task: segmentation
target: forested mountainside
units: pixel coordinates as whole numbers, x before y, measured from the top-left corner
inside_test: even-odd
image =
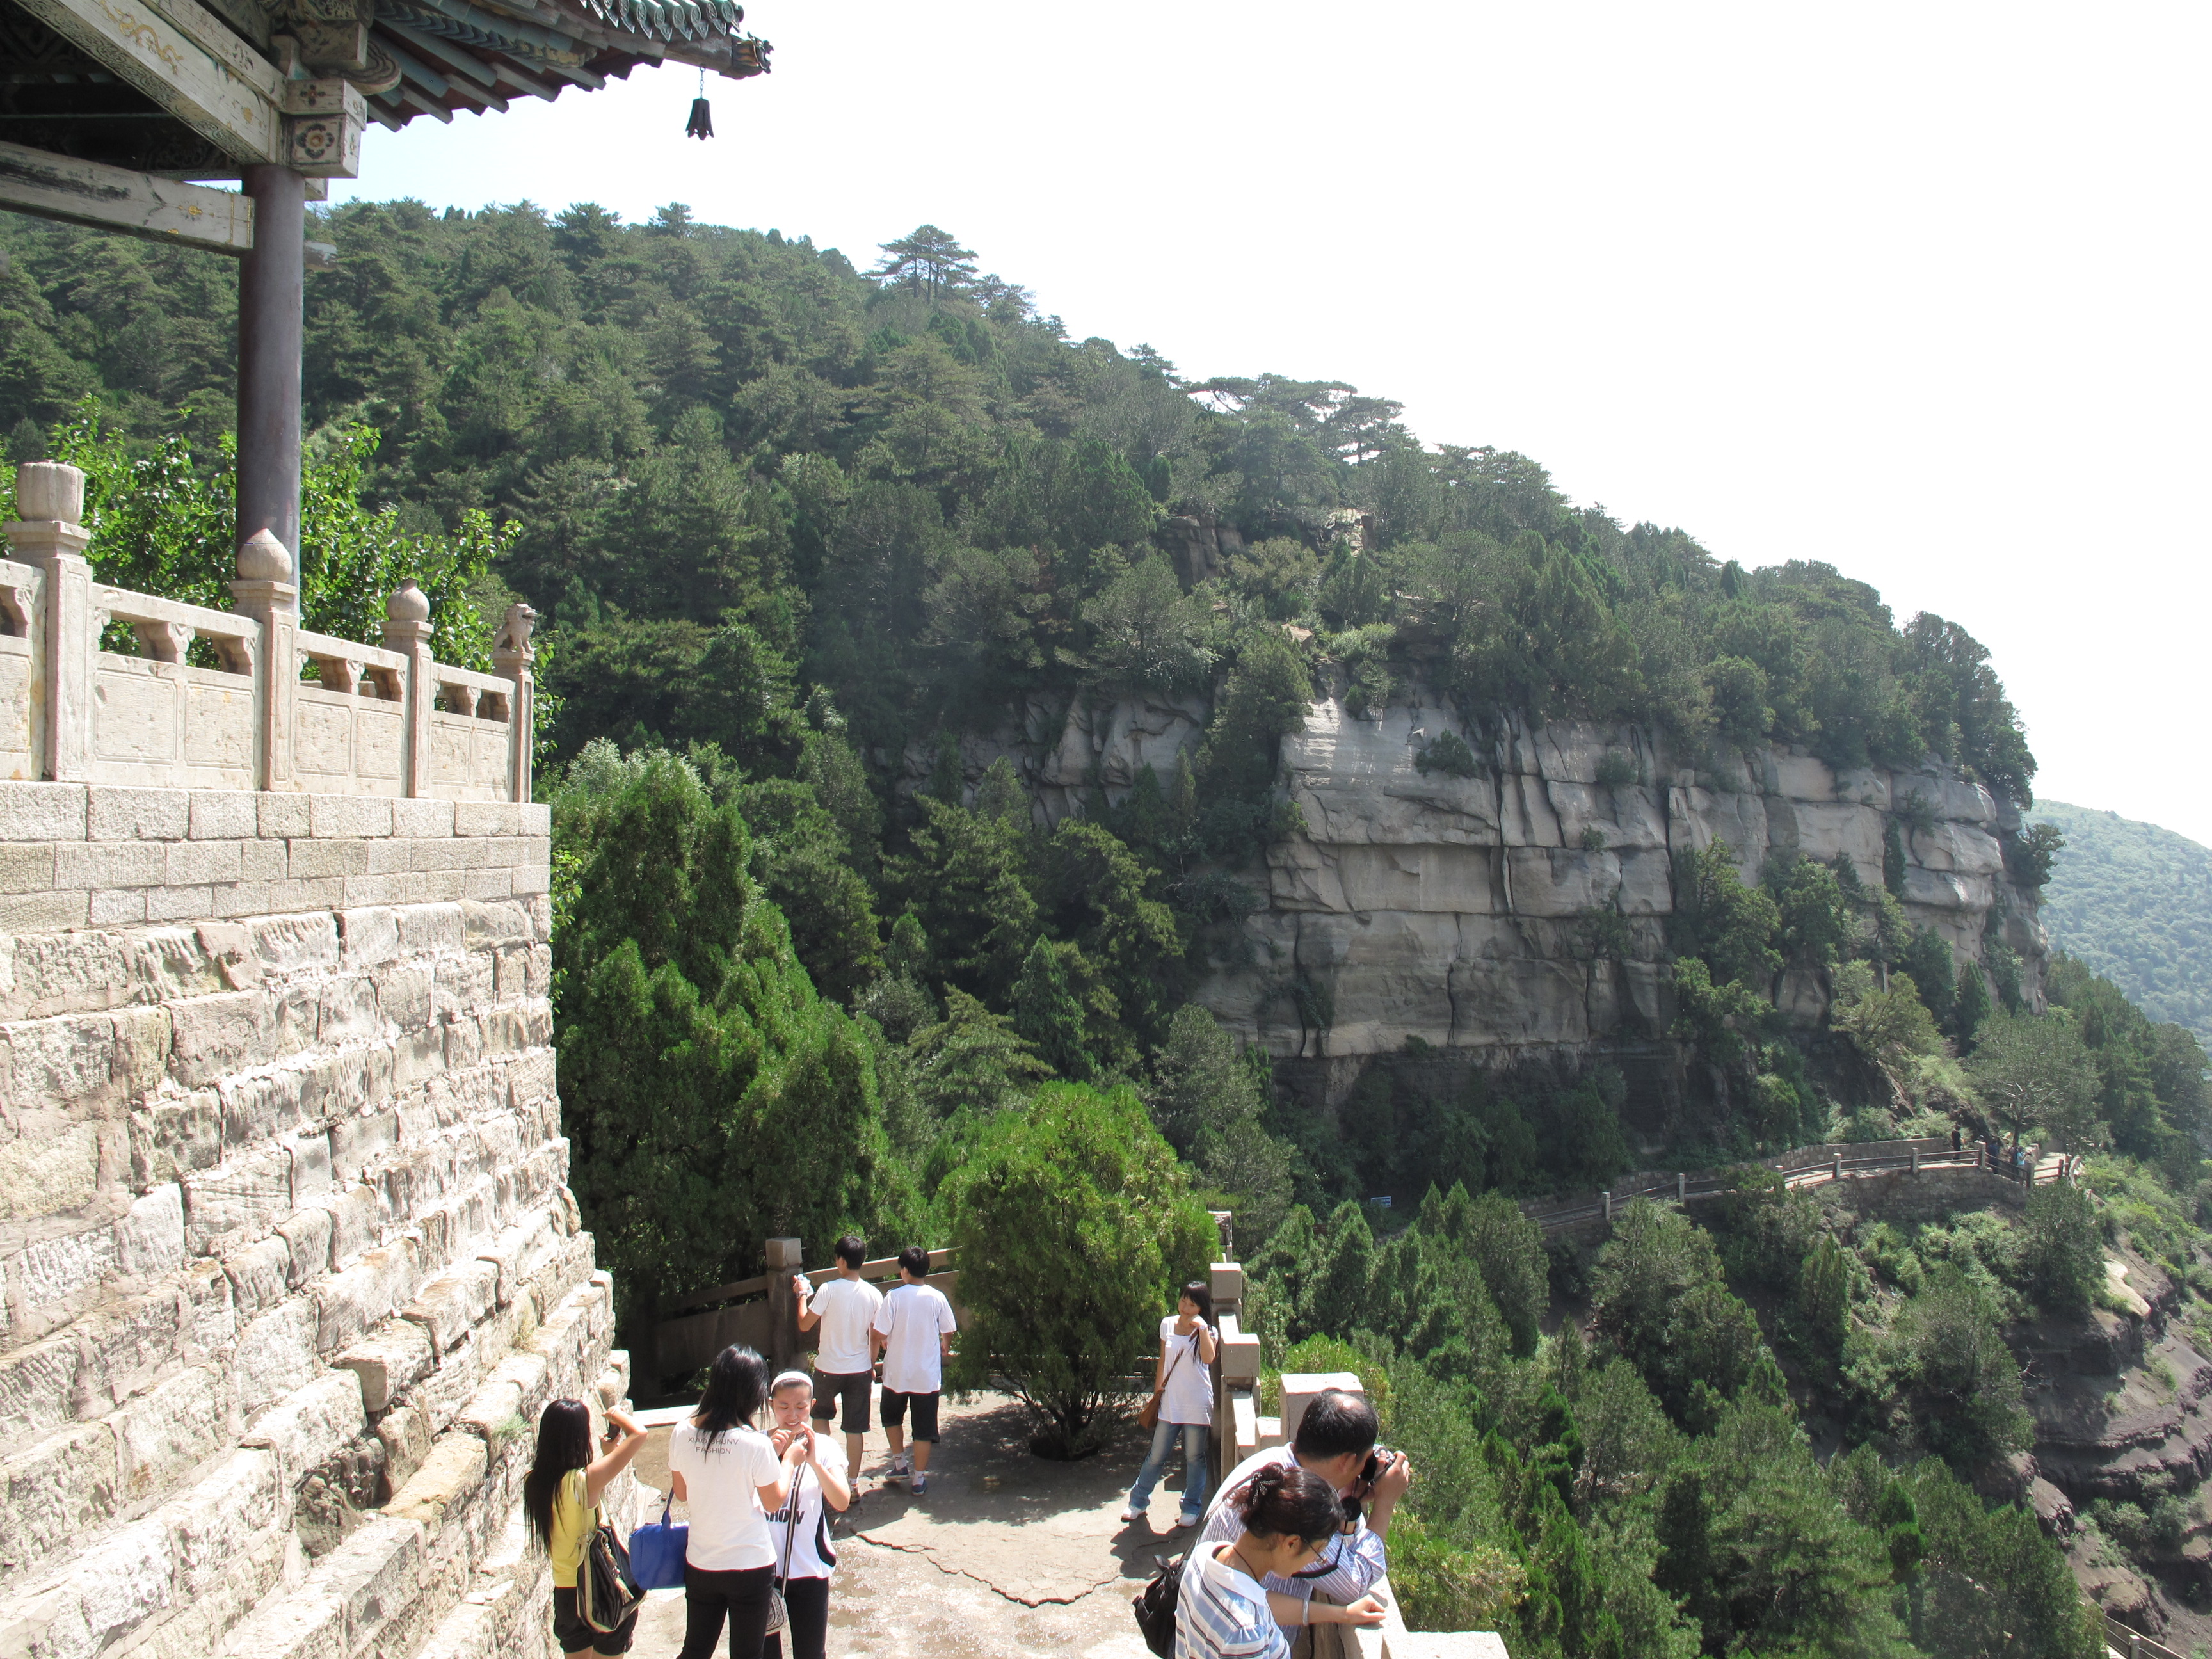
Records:
[[[2042,917],[2054,944],[2119,987],[2152,1018],[2187,1026],[2204,1042],[2212,1042],[2212,849],[2155,825],[2126,819],[2111,812],[2045,800],[2037,803],[2033,820],[2051,825],[2065,837],[2043,896]]]
[[[1871,588],[1824,564],[1723,564],[1681,531],[1621,524],[1565,500],[1527,457],[1419,442],[1387,398],[1271,375],[1192,381],[1149,349],[1079,339],[933,227],[889,244],[872,271],[805,240],[698,225],[678,206],[633,227],[592,206],[440,213],[405,202],[320,215],[339,264],[309,279],[307,605],[311,626],[373,634],[376,594],[410,571],[434,594],[442,656],[466,660],[514,596],[544,612],[544,794],[555,808],[554,988],[571,1179],[635,1339],[666,1297],[757,1271],[763,1237],[796,1234],[817,1261],[839,1229],[952,1243],[975,1262],[970,1374],[1023,1379],[1058,1450],[1083,1450],[1117,1366],[1208,1248],[1202,1204],[1233,1208],[1272,1363],[1359,1369],[1424,1470],[1393,1547],[1393,1580],[1430,1628],[1499,1626],[1516,1656],[2093,1654],[2076,1579],[2148,1626],[2184,1630],[2204,1593],[2205,1300],[2203,1054],[2077,963],[2045,963],[2034,908],[2057,841],[2023,824],[2034,761],[1983,648],[1943,618],[1896,619]],[[0,217],[0,425],[15,460],[54,452],[91,472],[95,560],[109,578],[219,602],[227,560],[229,266],[216,258]],[[1570,963],[1637,1005],[1634,1039],[1591,1028],[1547,1066],[1362,1012],[1253,930],[1271,906],[1342,896],[1370,875],[1413,891],[1398,913],[1498,947],[1471,996],[1536,1006]],[[1606,1237],[1546,1242],[1513,1200],[1607,1181],[1647,1157],[1706,1168],[1819,1139],[1957,1127],[2096,1151],[2087,1187],[2047,1189],[2023,1211],[1970,1186],[1881,1206],[1808,1200],[1753,1170],[1695,1218],[1637,1207]],[[1307,1091],[1208,1012],[1208,989],[1243,974],[1316,1032],[1365,1021],[1355,1068]],[[1461,890],[1431,895],[1427,866],[1352,870],[1369,806],[1423,819]],[[1631,1094],[1662,1073],[1692,1110],[1632,1121]],[[1411,954],[1388,969],[1416,988],[1435,973]],[[1381,732],[1394,757],[1345,781]]]

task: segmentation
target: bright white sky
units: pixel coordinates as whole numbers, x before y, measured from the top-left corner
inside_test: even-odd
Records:
[[[695,71],[645,71],[603,92],[369,136],[357,194],[461,205],[594,199],[632,219],[682,200],[701,221],[807,234],[867,264],[878,243],[927,221],[950,229],[1077,334],[1152,343],[1193,376],[1266,372],[1342,380],[1401,401],[1424,438],[1522,450],[1576,499],[1690,531],[1722,558],[1821,558],[1877,585],[1899,616],[1934,609],[1985,641],[2028,725],[2044,795],[2149,820],[2212,843],[2212,773],[2202,736],[2208,537],[2201,511],[2208,422],[2207,154],[2212,10],[2200,5],[1486,3],[943,0],[756,0],[748,24],[776,46],[770,76],[708,85],[717,137],[683,137]]]

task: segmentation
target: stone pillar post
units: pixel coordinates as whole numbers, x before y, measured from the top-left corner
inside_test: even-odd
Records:
[[[301,392],[305,243],[305,179],[289,167],[262,165],[245,167],[241,185],[255,205],[255,241],[240,263],[239,306],[237,522],[242,541],[266,530],[287,550],[289,564],[283,580],[299,586]]]
[[[1604,1218],[1608,1222],[1612,1221],[1613,1205],[1613,1194],[1609,1189],[1601,1193]]]
[[[1911,1148],[1911,1172],[1917,1176],[1920,1168],[1920,1148],[1916,1145]]]
[[[83,782],[90,778],[93,756],[94,658],[99,631],[91,605],[92,574],[84,554],[91,534],[82,524],[84,474],[74,466],[55,462],[33,462],[19,467],[15,479],[19,520],[7,523],[3,529],[15,557],[45,573],[43,616],[30,623],[33,649],[42,653],[43,727],[33,738],[33,753],[46,780]]]
[[[382,633],[382,646],[408,657],[404,684],[403,788],[407,798],[427,797],[434,769],[431,744],[431,715],[438,693],[430,646],[429,601],[410,577],[387,600],[386,622]]]
[[[240,546],[237,560],[238,579],[229,583],[235,611],[260,623],[260,637],[252,661],[257,719],[256,787],[267,792],[295,788],[293,751],[298,666],[299,589],[295,581],[293,554],[269,530],[258,530]]]
[[[766,1242],[771,1335],[769,1358],[772,1373],[792,1367],[799,1351],[799,1334],[796,1323],[797,1303],[790,1278],[802,1270],[802,1241],[795,1237],[772,1238]]]
[[[497,635],[492,653],[495,672],[514,684],[509,705],[510,731],[510,798],[518,803],[532,799],[533,781],[532,774],[534,737],[534,682],[532,672],[535,653],[529,640],[538,614],[526,604],[511,605]]]
[[[1678,1202],[1686,1202],[1686,1172],[1678,1172],[1677,1180],[1677,1195]]]

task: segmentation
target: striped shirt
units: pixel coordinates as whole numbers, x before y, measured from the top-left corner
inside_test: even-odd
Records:
[[[1353,1532],[1334,1536],[1321,1556],[1297,1578],[1269,1574],[1264,1587],[1272,1592],[1309,1599],[1317,1593],[1346,1605],[1366,1595],[1388,1571],[1383,1538],[1369,1528],[1364,1518]],[[1212,1498],[1193,1559],[1218,1544],[1235,1541],[1244,1531],[1239,1515],[1231,1501],[1262,1468],[1295,1463],[1292,1449],[1287,1445],[1256,1453],[1233,1469]]]
[[[1171,1659],[1290,1659],[1289,1643],[1271,1614],[1263,1589],[1243,1571],[1213,1559],[1218,1545],[1209,1544],[1190,1553],[1182,1571]]]

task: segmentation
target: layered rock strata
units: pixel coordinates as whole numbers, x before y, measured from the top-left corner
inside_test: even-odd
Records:
[[[1249,919],[1239,949],[1220,954],[1199,996],[1227,1025],[1281,1056],[1357,1060],[1421,1042],[1502,1057],[1552,1051],[1657,1051],[1673,1018],[1664,940],[1678,854],[1725,842],[1747,881],[1779,855],[1847,860],[1869,888],[1882,888],[1890,830],[1903,855],[1902,903],[1910,920],[1933,927],[1964,961],[1981,958],[1992,925],[2033,972],[2045,949],[2033,895],[2008,878],[2001,836],[2019,828],[2016,811],[1949,769],[1837,770],[1799,750],[1683,753],[1650,727],[1527,720],[1510,711],[1470,723],[1445,699],[1413,684],[1386,707],[1355,716],[1340,696],[1319,700],[1282,750],[1289,796],[1305,828],[1269,850],[1265,907]],[[971,784],[1001,755],[1013,760],[1050,822],[1079,810],[1094,789],[1118,800],[1148,767],[1167,780],[1179,753],[1196,747],[1210,713],[1201,697],[1030,705],[1018,730],[966,738],[959,758]],[[1826,985],[1811,973],[1785,975],[1778,988],[1784,1010],[1808,1024],[1825,1009]],[[905,760],[908,782],[920,785],[935,761],[920,744]],[[1436,763],[1455,744],[1465,744],[1466,775]]]
[[[544,1654],[548,1648],[544,1555],[525,1547],[515,1504],[536,1413],[552,1396],[621,1397],[627,1362],[611,1350],[611,1296],[568,1191],[551,1042],[545,809],[516,805],[5,782],[0,789],[0,1237],[6,1297],[0,1325],[1,1655],[77,1659],[121,1649],[153,1655]]]

